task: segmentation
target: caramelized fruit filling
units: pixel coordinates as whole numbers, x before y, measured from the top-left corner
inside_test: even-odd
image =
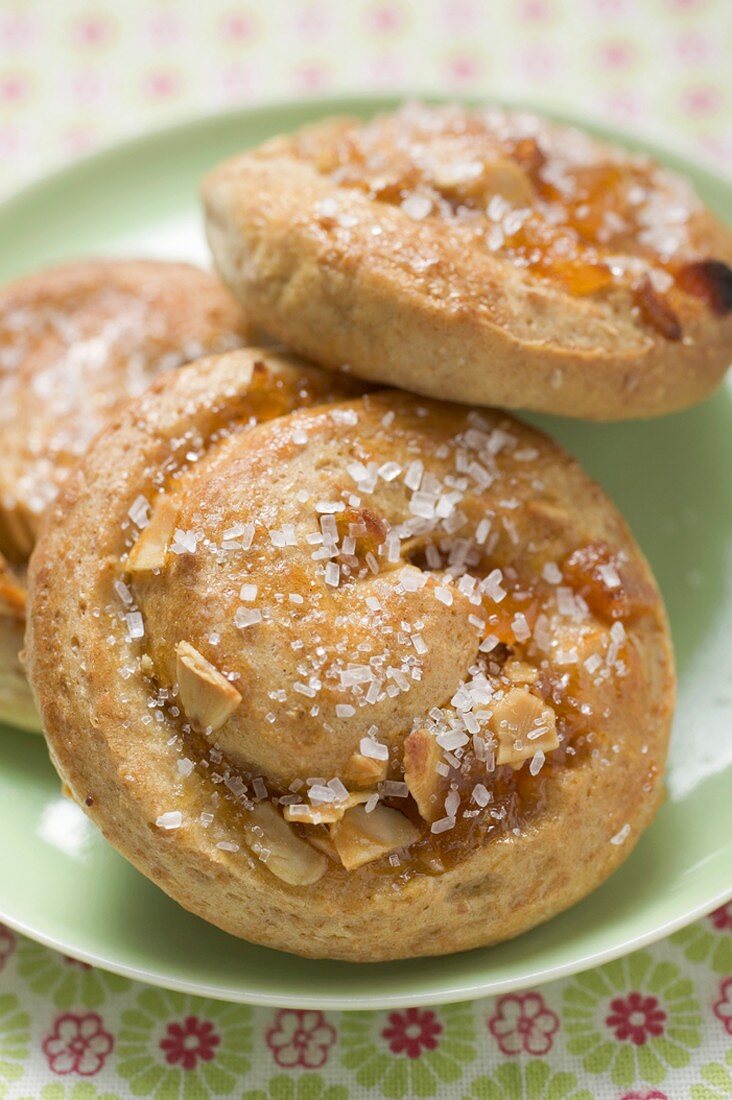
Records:
[[[726,263],[696,255],[688,225],[701,207],[685,181],[655,166],[647,157],[625,153],[572,130],[551,126],[523,113],[510,114],[494,109],[466,111],[462,108],[407,105],[392,115],[379,116],[366,124],[344,121],[335,133],[314,127],[293,138],[295,154],[312,162],[341,187],[362,191],[376,201],[397,205],[414,221],[439,222],[535,275],[558,284],[575,296],[597,295],[621,284],[630,289],[641,321],[670,341],[681,339],[681,326],[666,295],[672,286],[703,301],[717,315],[732,310],[732,272]],[[325,199],[321,216],[338,219],[337,205]]]

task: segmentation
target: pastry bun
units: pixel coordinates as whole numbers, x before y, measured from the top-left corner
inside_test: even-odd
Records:
[[[606,420],[653,416],[683,408],[705,398],[719,383],[732,357],[732,234],[703,205],[683,179],[648,160],[523,112],[412,104],[367,122],[333,118],[274,140],[216,167],[202,185],[208,236],[218,271],[256,322],[298,352],[334,369],[346,365],[358,377],[442,399]]]
[[[364,393],[292,356],[251,348],[201,360],[163,378],[119,413],[66,481],[31,561],[27,666],[53,760],[73,796],[121,853],[183,906],[234,935],[301,955],[366,961],[448,953],[507,939],[552,916],[590,892],[623,861],[659,807],[674,693],[672,657],[664,608],[648,566],[613,504],[557,445],[499,410],[479,411],[391,391]]]
[[[22,587],[23,572],[47,507],[91,439],[126,398],[141,393],[157,372],[213,351],[222,351],[242,344],[247,330],[239,307],[214,276],[187,264],[149,261],[84,261],[67,264],[22,278],[0,290],[0,552],[16,572],[0,571],[0,721],[32,728],[38,723],[17,657],[18,643],[23,631],[23,611],[16,598],[10,611],[2,599],[3,574],[7,584]]]

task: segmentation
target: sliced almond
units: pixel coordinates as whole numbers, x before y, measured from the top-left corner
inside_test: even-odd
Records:
[[[443,753],[434,736],[426,729],[420,728],[409,734],[404,743],[404,778],[410,793],[416,802],[420,815],[426,822],[431,823],[443,816],[443,809],[439,797],[442,780],[437,768],[443,757]]]
[[[338,802],[326,803],[316,806],[305,803],[288,805],[284,809],[285,820],[298,824],[315,825],[333,824],[341,819],[347,810],[356,805],[364,803],[376,792],[370,790],[349,794],[347,799]]]
[[[352,754],[343,772],[343,781],[358,788],[372,787],[386,779],[389,763],[388,759],[384,760],[366,756],[359,752]]]
[[[348,870],[352,870],[399,849],[406,848],[419,839],[420,833],[404,815],[379,803],[372,812],[367,814],[363,806],[359,805],[348,810],[340,821],[331,827],[330,833],[333,844],[344,867]]]
[[[286,806],[283,811],[285,820],[292,823],[313,826],[333,824],[341,819],[345,811],[342,804],[331,803],[316,807],[303,803]]]
[[[241,703],[242,696],[224,676],[201,654],[189,642],[183,641],[176,646],[176,675],[179,687],[179,699],[187,718],[195,728],[217,730],[222,726]]]
[[[299,837],[271,803],[265,801],[255,805],[244,828],[244,838],[247,845],[255,856],[263,862],[269,871],[278,878],[291,885],[304,886],[313,884],[321,878],[327,868],[327,858]]]
[[[536,682],[538,678],[538,670],[534,667],[525,662],[517,660],[509,660],[504,666],[502,670],[502,675],[512,682],[517,683],[531,684]]]
[[[533,191],[529,178],[521,166],[511,159],[497,155],[494,159],[477,162],[471,162],[463,166],[449,165],[440,165],[435,174],[435,184],[445,194],[460,198],[466,198],[488,193],[492,195],[499,194],[514,206],[529,206],[533,200]]]
[[[142,531],[129,553],[126,564],[127,570],[132,573],[150,571],[164,567],[168,547],[173,537],[179,510],[178,500],[173,495],[161,495],[155,501],[149,523]]]
[[[501,700],[494,704],[494,712],[490,722],[490,727],[497,740],[496,762],[500,765],[508,764],[515,769],[520,768],[525,760],[531,758],[540,750],[545,753],[556,749],[559,744],[556,728],[556,716],[554,710],[536,696],[524,689],[511,688]]]

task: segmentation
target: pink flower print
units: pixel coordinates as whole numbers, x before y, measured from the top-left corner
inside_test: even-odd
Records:
[[[295,72],[295,81],[302,89],[308,92],[316,91],[322,88],[328,81],[328,73],[325,65],[315,62],[302,64]]]
[[[635,1091],[624,1094],[621,1100],[669,1100],[666,1094],[654,1089],[654,1090],[646,1092]]]
[[[377,34],[388,34],[396,32],[403,26],[404,16],[400,7],[394,4],[378,4],[368,12],[368,26],[371,31]]]
[[[29,98],[30,86],[29,82],[25,77],[20,74],[8,73],[0,77],[0,101],[8,105],[18,105]]]
[[[144,94],[151,99],[160,100],[171,99],[181,91],[181,80],[178,74],[169,70],[157,70],[144,75],[142,85]]]
[[[476,58],[466,55],[459,55],[448,61],[448,74],[452,81],[458,83],[462,83],[471,81],[477,78],[480,74],[480,64]]]
[[[44,1040],[42,1046],[50,1068],[56,1075],[65,1075],[73,1073],[87,1077],[95,1075],[100,1071],[113,1048],[114,1042],[112,1035],[104,1029],[102,1020],[97,1013],[90,1012],[83,1015],[72,1013],[64,1013],[55,1020],[53,1030]]]
[[[72,32],[74,41],[81,46],[93,48],[103,45],[111,39],[111,26],[108,20],[98,15],[89,15],[77,21]]]
[[[164,1052],[166,1060],[170,1065],[179,1065],[185,1071],[194,1070],[200,1060],[205,1062],[213,1060],[221,1040],[219,1035],[215,1032],[213,1022],[200,1019],[194,1015],[186,1017],[183,1021],[171,1021],[167,1026],[165,1036],[159,1043],[160,1049]]]
[[[516,1055],[523,1052],[535,1055],[545,1055],[553,1046],[553,1037],[560,1027],[558,1016],[547,1007],[542,996],[534,991],[524,994],[509,994],[502,997],[496,1002],[496,1013],[488,1022],[489,1030],[497,1041],[502,1053],[509,1055]]]
[[[436,1050],[439,1041],[438,1037],[443,1033],[443,1027],[434,1011],[410,1008],[403,1012],[393,1012],[388,1016],[389,1024],[382,1032],[382,1037],[386,1039],[392,1054],[404,1054],[411,1059],[419,1058],[425,1050]]]
[[[15,949],[17,941],[13,932],[4,925],[0,923],[0,970],[2,970]]]
[[[732,901],[712,911],[708,918],[716,930],[723,931],[732,932]]]
[[[525,0],[518,6],[519,16],[524,22],[540,22],[545,21],[551,17],[552,13],[552,9],[548,0]]]
[[[721,105],[722,97],[719,88],[712,85],[698,85],[687,88],[682,95],[682,107],[687,113],[695,115],[708,115],[714,113]]]
[[[653,996],[646,996],[634,991],[624,998],[620,997],[613,999],[610,1004],[611,1012],[605,1020],[606,1026],[615,1032],[616,1038],[620,1041],[629,1041],[638,1046],[644,1045],[649,1038],[661,1036],[664,1031],[664,1024],[667,1018],[666,1012],[660,1008],[658,999]]]
[[[635,51],[632,43],[617,39],[619,40],[608,40],[600,44],[598,48],[598,61],[605,69],[619,70],[628,67],[634,59]]]
[[[308,1069],[320,1068],[327,1062],[330,1050],[336,1038],[335,1028],[325,1018],[321,1011],[283,1009],[276,1013],[273,1026],[266,1032],[265,1039],[276,1063],[283,1068],[291,1068],[298,1066]]]
[[[720,1021],[728,1034],[732,1036],[732,977],[728,977],[722,981],[719,991],[720,995],[719,999],[714,1003],[713,1008],[714,1014]]]
[[[239,12],[233,12],[225,16],[221,23],[221,36],[228,41],[233,40],[240,42],[252,39],[257,34],[257,24],[253,14],[243,11]]]

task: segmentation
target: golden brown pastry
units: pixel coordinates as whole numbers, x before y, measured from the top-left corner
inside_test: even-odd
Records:
[[[664,608],[647,565],[614,506],[555,443],[499,411],[473,411],[392,391],[349,395],[335,376],[269,351],[244,350],[199,361],[161,379],[120,413],[66,482],[31,561],[27,664],[53,758],[65,784],[114,846],[182,905],[236,936],[308,956],[371,960],[446,953],[507,939],[564,909],[594,888],[627,856],[658,807],[675,688]]]
[[[208,236],[219,272],[257,322],[299,352],[333,368],[345,365],[359,377],[444,399],[609,420],[656,415],[691,405],[715,389],[732,357],[732,233],[705,209],[684,180],[649,161],[522,112],[413,104],[366,122],[334,118],[273,140],[218,167],[203,184]]]
[[[214,276],[186,264],[145,261],[78,261],[21,279],[0,290],[0,553],[0,718],[32,729],[38,723],[17,656],[24,616],[21,598],[3,599],[3,590],[23,588],[23,572],[47,506],[88,443],[124,400],[141,392],[157,372],[213,351],[222,351],[242,344],[245,333],[241,310]]]

